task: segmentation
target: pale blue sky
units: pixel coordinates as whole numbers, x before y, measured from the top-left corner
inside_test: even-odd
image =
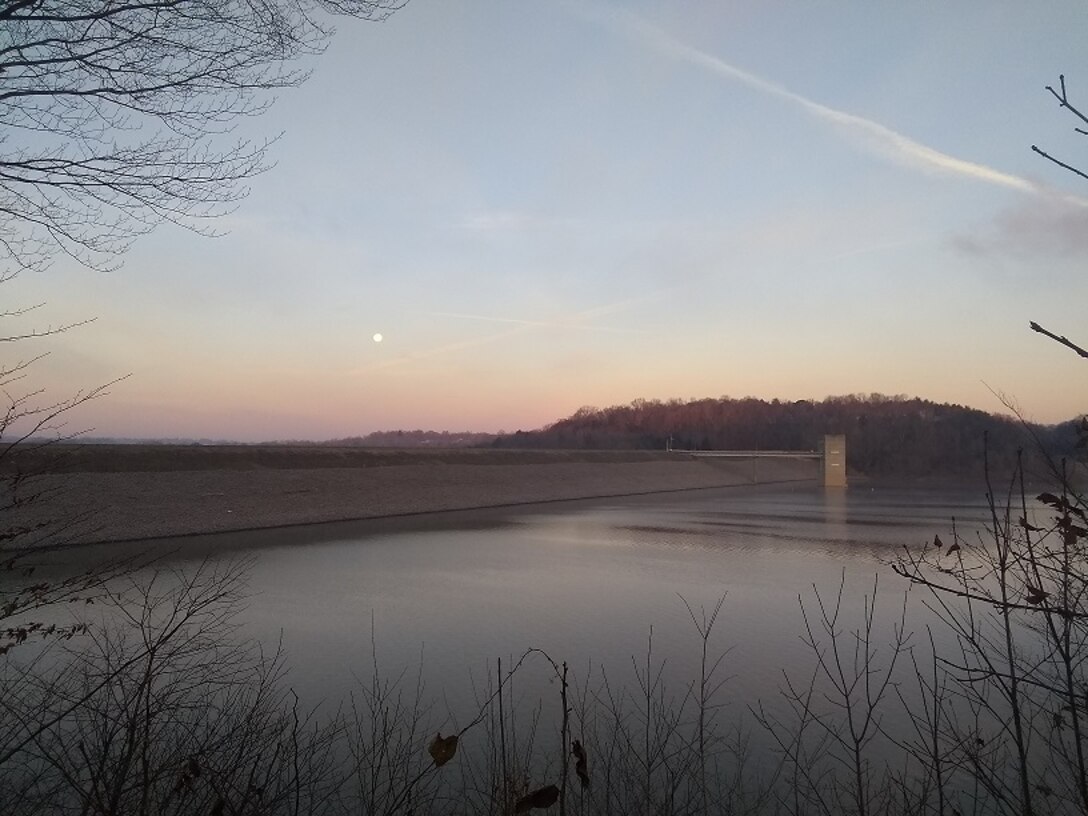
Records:
[[[167,227],[138,242],[119,271],[103,275],[60,261],[47,273],[22,276],[11,291],[26,301],[46,300],[51,321],[97,316],[95,324],[52,340],[35,376],[57,396],[131,371],[132,376],[76,419],[102,435],[263,439],[335,437],[391,428],[499,430],[537,427],[587,405],[722,395],[798,399],[856,392],[902,393],[1003,411],[991,388],[1014,398],[1028,416],[1045,422],[1068,418],[1088,405],[1088,379],[1078,358],[1027,330],[1029,319],[1088,343],[1088,185],[1031,153],[1032,142],[1088,165],[1088,144],[1043,88],[1065,72],[1071,93],[1088,107],[1088,3],[697,3],[476,3],[415,0],[383,25],[344,22],[305,87],[283,94],[271,112],[245,129],[286,133],[272,153],[278,166],[252,183],[252,192],[213,241]]]

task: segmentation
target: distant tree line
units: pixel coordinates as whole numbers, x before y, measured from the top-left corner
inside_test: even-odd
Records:
[[[832,396],[821,401],[804,400],[790,401],[722,397],[691,400],[636,400],[629,404],[602,408],[583,407],[569,417],[536,431],[500,435],[493,443],[494,447],[569,449],[660,449],[719,450],[813,450],[824,434],[846,434],[850,469],[875,476],[961,475],[981,472],[985,445],[993,465],[1009,464],[1033,436],[1060,456],[1075,444],[1075,422],[1046,427],[962,406],[903,396],[868,395]]]
[[[496,434],[464,431],[460,432],[425,430],[398,430],[378,431],[365,435],[329,440],[318,444],[330,446],[353,447],[411,448],[420,447],[447,448],[460,447],[478,447],[488,445],[496,438]]]

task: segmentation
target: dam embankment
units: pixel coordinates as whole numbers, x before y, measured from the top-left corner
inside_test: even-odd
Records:
[[[796,481],[816,481],[819,462],[782,459],[699,459],[661,452],[631,452],[339,449],[280,446],[242,446],[82,445],[61,449],[49,475],[34,477],[37,486],[46,488],[48,499],[28,505],[26,521],[47,517],[79,519],[62,536],[68,544],[155,538],[570,500]]]

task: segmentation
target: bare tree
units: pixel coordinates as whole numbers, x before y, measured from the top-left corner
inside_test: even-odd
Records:
[[[233,617],[241,598],[245,564],[219,564],[179,573],[160,573],[109,593],[103,604],[103,619],[69,649],[54,648],[45,660],[12,660],[5,669],[24,681],[10,685],[0,723],[0,806],[4,813],[165,814],[304,814],[331,813],[340,777],[334,750],[341,732],[336,717],[317,720],[280,681],[283,667],[278,653],[269,656],[257,645],[238,637]]]
[[[1088,116],[1077,107],[1070,102],[1066,87],[1064,75],[1059,75],[1059,89],[1049,85],[1045,88],[1058,102],[1060,107],[1067,110],[1085,126],[1088,126]],[[1032,150],[1046,159],[1063,168],[1083,178],[1088,179],[1088,174],[1075,166],[1060,160],[1041,149],[1036,145],[1032,145]],[[1082,135],[1088,136],[1088,128],[1080,126],[1075,126],[1074,131]]]
[[[1055,459],[1033,433],[1055,488],[1029,499],[1022,460],[1003,490],[996,490],[987,464],[987,499],[991,518],[985,535],[961,537],[954,528],[947,547],[939,536],[920,550],[905,550],[892,568],[905,579],[930,591],[930,606],[954,637],[958,649],[949,655],[932,650],[932,679],[915,672],[930,700],[920,714],[912,714],[920,739],[907,749],[930,769],[932,787],[919,801],[943,813],[946,797],[956,790],[976,811],[1022,813],[1088,811],[1088,523],[1088,500],[1083,491],[1083,461]],[[1085,359],[1088,352],[1083,346],[1032,321],[1029,328]],[[1047,85],[1046,90],[1081,123],[1088,126],[1088,116],[1070,102],[1063,74],[1057,89]],[[1088,180],[1087,173],[1033,145],[1032,150],[1062,168]],[[1088,418],[1080,419],[1077,449],[1088,448]],[[1040,505],[1049,519],[1036,519]],[[1088,136],[1086,128],[1076,125],[1075,132]]]
[[[330,21],[335,14],[381,21],[407,0],[125,0],[104,3],[94,0],[0,0],[0,254],[0,281],[21,269],[39,267],[60,252],[96,268],[110,268],[135,238],[165,220],[200,230],[208,218],[224,213],[246,193],[245,180],[266,169],[268,142],[232,138],[231,126],[268,108],[275,90],[300,84],[308,75],[298,60],[321,52],[332,32]]]
[[[25,270],[41,269],[60,254],[96,269],[114,268],[133,240],[165,220],[204,233],[214,217],[229,211],[246,193],[245,181],[268,167],[267,150],[274,137],[258,141],[233,137],[233,126],[268,109],[275,91],[300,84],[308,76],[303,59],[321,52],[333,32],[330,21],[337,15],[382,21],[407,0],[24,0],[0,1],[0,285]],[[23,382],[36,357],[0,359],[0,392],[6,404],[0,410],[0,461],[28,437],[56,432],[63,416],[77,405],[102,394],[104,387],[53,402]],[[72,325],[0,333],[0,347],[72,329]],[[38,307],[31,305],[0,310],[6,325]]]
[[[891,740],[882,723],[896,691],[897,666],[911,650],[905,603],[889,632],[880,635],[877,620],[878,581],[874,578],[872,591],[864,597],[862,625],[850,630],[844,624],[843,592],[845,587],[845,572],[834,598],[826,598],[814,587],[815,605],[799,599],[804,625],[803,642],[815,660],[811,673],[803,679],[785,675],[778,707],[758,702],[752,710],[759,725],[767,732],[779,757],[779,786],[775,789],[781,812],[831,814],[910,813],[896,801],[898,792],[889,758]]]
[[[275,136],[257,142],[232,135],[233,126],[268,109],[275,91],[300,84],[307,76],[305,59],[322,51],[333,31],[331,21],[339,15],[381,21],[407,0],[0,0],[0,285],[22,272],[41,269],[61,255],[98,270],[115,267],[133,240],[165,220],[201,232],[210,231],[210,219],[229,211],[246,193],[245,181],[268,167],[267,150]],[[0,422],[0,550],[9,560],[0,563],[0,576],[18,569],[26,580],[0,590],[0,651],[22,640],[40,625],[12,618],[56,599],[59,587],[32,580],[25,560],[11,560],[11,554],[45,542],[57,543],[76,519],[24,510],[45,503],[51,489],[37,478],[44,459],[33,449],[78,434],[65,426],[72,409],[105,394],[112,382],[56,399],[27,383],[39,353],[20,354],[30,341],[65,332],[79,323],[10,330],[41,304],[0,308]],[[65,599],[76,585],[58,592]]]

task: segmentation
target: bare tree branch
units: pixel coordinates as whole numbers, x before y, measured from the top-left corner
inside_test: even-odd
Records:
[[[1070,103],[1067,94],[1064,75],[1059,75],[1059,80],[1060,92],[1055,90],[1051,85],[1046,86],[1046,90],[1050,92],[1059,102],[1060,106],[1069,110],[1084,123],[1088,125],[1088,116]],[[1078,132],[1085,132],[1078,128]]]
[[[1070,103],[1066,88],[1064,75],[1059,75],[1059,90],[1048,84],[1045,89],[1058,101],[1060,107],[1068,110],[1083,123],[1088,124],[1088,116],[1074,105]],[[1074,166],[1060,160],[1033,144],[1031,148],[1034,152],[1062,168],[1088,180],[1088,174]],[[1083,135],[1088,135],[1088,130],[1075,126],[1074,131]]]
[[[329,22],[335,14],[382,21],[406,0],[148,0],[103,4],[93,0],[0,1],[0,48],[0,267],[39,268],[60,253],[95,268],[113,268],[133,239],[165,221],[206,232],[208,219],[228,212],[248,193],[244,182],[269,167],[266,154],[275,137],[265,140],[232,139],[230,130],[243,119],[261,114],[273,102],[272,91],[301,84],[309,74],[304,59],[322,52],[333,30]]]
[[[1042,157],[1063,168],[1083,178],[1088,179],[1088,174],[1071,165],[1061,161],[1044,151],[1035,145],[1031,145],[1031,149]]]
[[[1054,334],[1033,321],[1030,321],[1029,326],[1032,330],[1044,335],[1069,348],[1083,358],[1088,358],[1088,351],[1070,341],[1065,337]]]

